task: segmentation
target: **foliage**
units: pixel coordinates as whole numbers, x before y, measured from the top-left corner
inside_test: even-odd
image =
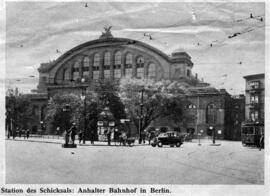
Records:
[[[29,128],[30,124],[34,119],[33,118],[32,112],[31,103],[30,99],[26,96],[21,94],[18,94],[17,90],[9,89],[8,89],[6,93],[5,102],[6,100],[6,108],[8,120],[8,123],[11,117],[14,121],[16,127],[25,129],[28,128]]]
[[[184,99],[185,88],[179,83],[166,80],[156,82],[152,80],[146,79],[142,80],[136,79],[126,78],[121,80],[120,85],[120,97],[124,104],[126,108],[130,118],[138,129],[141,110],[141,95],[143,91],[143,101],[142,120],[142,129],[146,128],[152,121],[161,117],[169,117],[176,122],[181,122],[183,119],[184,107],[182,103]]]
[[[117,123],[119,123],[119,121],[121,118],[125,118],[126,117],[124,108],[125,109],[124,105],[121,100],[118,94],[119,88],[119,86],[115,83],[111,81],[107,80],[103,80],[105,81],[100,81],[97,83],[96,84],[94,88],[94,92],[96,95],[98,102],[98,111],[101,112],[104,108],[104,107],[108,106],[113,115],[115,120],[118,121]]]
[[[51,122],[53,126],[53,130],[56,130],[56,127],[60,127],[60,129],[63,133],[63,130],[67,129],[71,126],[72,122],[78,123],[79,118],[80,114],[80,110],[82,103],[82,102],[78,96],[74,94],[65,94],[63,95],[56,95],[49,100],[47,108],[47,113],[45,119],[47,123]],[[67,103],[70,107],[70,111],[63,111],[63,108]]]

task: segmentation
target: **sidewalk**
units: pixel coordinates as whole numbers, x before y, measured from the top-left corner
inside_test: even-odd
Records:
[[[43,143],[60,144],[64,144],[65,141],[64,141],[63,137],[52,137],[50,138],[45,136],[43,137],[29,137],[29,139],[27,139],[23,137],[16,137],[14,140],[12,137],[8,139],[6,137],[6,140],[22,142],[36,142]],[[76,144],[80,146],[108,146],[108,144],[107,142],[95,141],[92,145],[90,141],[86,141],[85,144],[81,143],[80,145],[79,142],[76,138],[75,143]],[[138,144],[138,141],[134,141],[136,142],[130,146],[148,146],[148,142],[147,144]],[[111,142],[111,145],[109,146],[120,146],[119,145],[118,141],[115,145],[115,142]],[[127,147],[129,146],[127,145],[126,145]]]

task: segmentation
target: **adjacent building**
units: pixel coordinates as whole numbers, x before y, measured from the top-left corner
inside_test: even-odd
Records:
[[[249,122],[254,122],[263,123],[264,121],[264,102],[265,94],[264,90],[265,86],[265,75],[263,74],[255,74],[257,75],[252,75],[244,76],[244,77],[246,81],[246,89],[245,108],[245,120]]]

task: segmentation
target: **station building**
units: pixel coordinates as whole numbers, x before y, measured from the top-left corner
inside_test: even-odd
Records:
[[[188,89],[186,96],[190,103],[186,107],[188,112],[194,116],[194,120],[185,123],[184,130],[192,132],[196,135],[199,130],[203,130],[203,134],[207,134],[207,130],[209,126],[213,126],[220,131],[218,137],[226,139],[226,133],[230,128],[230,123],[228,117],[231,96],[223,89],[215,89],[208,84],[198,79],[197,75],[192,73],[193,64],[190,56],[184,51],[176,51],[169,55],[143,42],[131,39],[113,37],[109,29],[101,35],[98,39],[84,43],[73,48],[66,52],[57,59],[51,62],[46,63],[42,63],[38,69],[39,73],[39,82],[35,93],[31,98],[34,102],[33,106],[40,115],[32,129],[40,129],[40,122],[43,121],[44,115],[42,116],[46,110],[45,106],[50,98],[57,94],[72,93],[80,95],[88,88],[91,88],[94,83],[99,80],[111,80],[117,82],[123,77],[148,78],[158,81],[162,79],[176,81],[180,82],[184,87]],[[153,122],[154,125],[161,125],[170,123],[165,117],[163,121]]]

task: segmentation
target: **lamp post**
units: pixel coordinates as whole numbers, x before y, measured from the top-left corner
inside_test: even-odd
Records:
[[[56,129],[58,137],[59,140],[60,131],[60,128],[58,126]]]
[[[140,108],[139,123],[139,144],[141,144],[142,140],[142,124],[143,110],[143,95],[145,90],[144,87],[142,87],[141,92]]]
[[[41,136],[43,135],[43,131],[44,127],[43,129],[44,125],[44,122],[42,121],[40,121],[41,131]]]
[[[64,122],[65,126],[65,134],[66,132],[65,139],[65,145],[62,147],[67,146],[68,146],[69,139],[68,126],[68,117],[67,115],[70,110],[70,106],[69,104],[65,104],[63,108],[63,112],[65,113],[65,124]]]
[[[83,115],[84,115],[83,130],[83,136],[82,134],[83,140],[83,144],[85,144],[85,140],[86,126],[86,95],[83,93],[82,92],[81,99],[83,102],[84,106],[84,110]]]
[[[81,96],[81,100],[83,101],[84,107],[84,116],[83,131],[83,135],[82,133],[83,140],[83,144],[85,144],[85,140],[86,128],[86,95],[85,93],[86,89],[84,89],[84,91]],[[84,84],[86,80],[84,79],[86,78],[82,78],[81,80],[82,84]]]

